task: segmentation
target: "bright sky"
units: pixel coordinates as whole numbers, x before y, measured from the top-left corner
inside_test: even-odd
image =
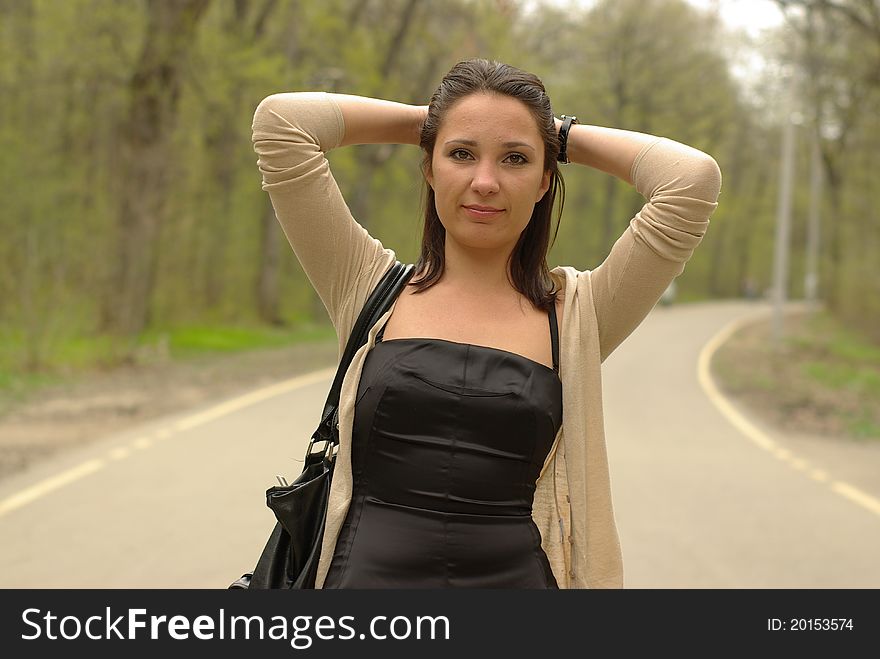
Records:
[[[783,20],[781,11],[774,0],[686,0],[689,4],[702,9],[718,8],[723,21],[732,28],[742,28],[751,36],[756,36],[762,29],[778,26]],[[594,4],[596,0],[548,0],[560,6],[575,6],[588,7]],[[533,8],[538,4],[530,0],[525,0],[525,6]]]
[[[761,50],[761,31],[779,26],[784,22],[783,14],[774,0],[686,0],[689,4],[700,9],[718,12],[724,24],[733,30],[743,30],[748,36],[749,43],[738,43],[736,57],[731,59],[733,75],[745,82],[757,79],[766,62]],[[597,0],[548,0],[562,6],[578,6],[586,8],[593,5]],[[524,0],[527,7],[535,4],[529,0]]]
[[[729,58],[732,73],[741,83],[746,90],[757,80],[761,80],[763,71],[765,71],[768,64],[761,50],[761,34],[763,30],[777,27],[784,22],[784,17],[777,3],[772,0],[686,0],[689,4],[704,10],[714,10],[719,13],[723,22],[732,30],[742,30],[748,35],[750,43],[739,43],[736,47],[736,56]]]
[[[781,11],[776,3],[772,0],[686,0],[692,5],[705,9],[718,8],[723,21],[732,28],[744,28],[750,35],[754,36],[763,29],[778,26],[783,20]]]

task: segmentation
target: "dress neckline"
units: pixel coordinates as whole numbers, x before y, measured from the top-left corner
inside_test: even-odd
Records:
[[[465,347],[487,350],[521,359],[554,375],[558,376],[558,368],[552,368],[543,363],[537,361],[518,353],[490,346],[460,342],[445,339],[430,337],[403,337],[386,340],[377,335],[376,345],[391,344],[401,342],[438,342],[451,345]]]
[[[499,348],[477,344],[458,342],[446,339],[427,337],[401,337],[385,341],[383,337],[387,322],[383,326],[378,333],[376,339],[376,345],[397,341],[416,341],[429,342],[434,341],[454,345],[490,350],[519,358],[544,369],[559,376],[559,334],[555,303],[549,308],[548,319],[550,330],[552,359],[553,363],[552,367],[518,353]]]

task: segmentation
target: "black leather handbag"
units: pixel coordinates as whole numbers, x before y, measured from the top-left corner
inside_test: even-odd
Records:
[[[355,353],[366,342],[369,330],[388,309],[411,277],[415,266],[395,262],[375,288],[366,302],[354,326],[326,401],[319,426],[312,436],[306,453],[303,471],[290,485],[270,487],[266,493],[267,506],[275,513],[277,521],[252,573],[246,573],[230,585],[229,589],[314,589],[338,441],[338,408],[342,382]]]

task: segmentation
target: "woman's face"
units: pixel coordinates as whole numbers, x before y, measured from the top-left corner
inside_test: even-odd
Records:
[[[447,240],[451,239],[467,247],[475,248],[512,250],[529,221],[535,205],[549,189],[551,172],[544,170],[544,145],[535,120],[526,105],[513,97],[487,93],[475,93],[461,99],[448,109],[438,132],[427,180],[434,190],[436,210],[446,231]]]

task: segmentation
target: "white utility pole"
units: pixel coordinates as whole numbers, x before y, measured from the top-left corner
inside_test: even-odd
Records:
[[[795,118],[789,112],[783,128],[781,161],[773,271],[773,339],[778,343],[783,337],[783,310],[787,297],[789,248],[791,217],[791,204],[794,163],[795,139]]]

